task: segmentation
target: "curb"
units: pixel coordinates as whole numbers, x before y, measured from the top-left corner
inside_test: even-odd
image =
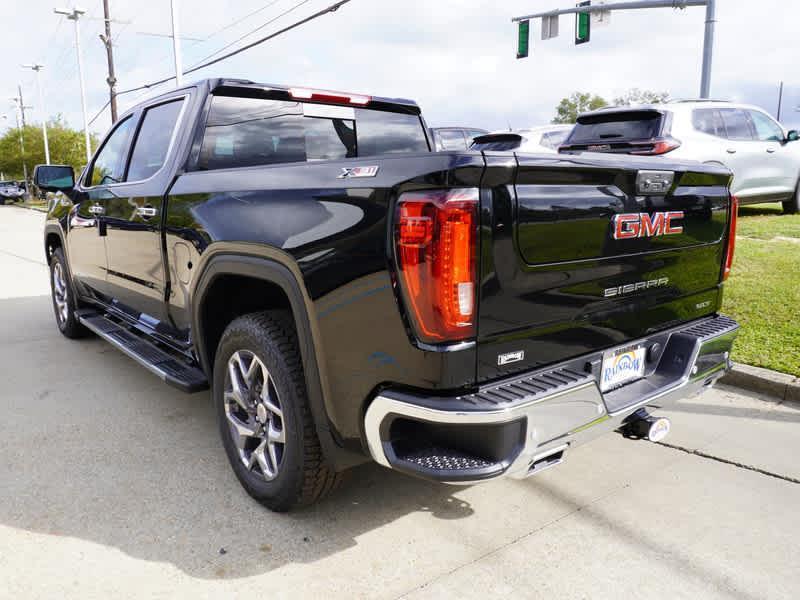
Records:
[[[767,394],[776,398],[778,402],[787,402],[800,403],[800,378],[766,369],[742,364],[735,364],[730,372],[720,379],[720,383],[737,387],[750,391]]]

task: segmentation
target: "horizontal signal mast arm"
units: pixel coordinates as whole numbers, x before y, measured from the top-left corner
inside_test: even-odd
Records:
[[[573,8],[555,10],[512,18],[512,22],[516,22],[545,17],[549,17],[570,14],[600,12],[619,10],[628,10],[658,8],[672,8],[681,9],[694,6],[706,6],[710,0],[640,0],[638,1],[621,2],[583,6],[577,6]]]

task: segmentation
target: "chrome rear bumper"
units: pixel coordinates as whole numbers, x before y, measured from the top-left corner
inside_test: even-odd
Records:
[[[724,315],[694,322],[626,345],[660,345],[663,349],[648,369],[644,378],[604,394],[600,392],[597,375],[581,367],[596,363],[596,353],[487,386],[472,394],[454,397],[422,396],[389,389],[374,398],[365,413],[365,433],[370,453],[379,464],[425,478],[450,483],[469,483],[505,476],[522,478],[559,463],[568,450],[597,436],[620,427],[639,409],[646,406],[660,408],[697,393],[711,385],[730,368],[730,351],[739,326]]]

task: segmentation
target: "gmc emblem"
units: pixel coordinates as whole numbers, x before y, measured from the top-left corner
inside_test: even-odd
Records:
[[[616,215],[613,220],[613,238],[617,240],[648,237],[654,237],[679,234],[683,232],[683,227],[679,225],[673,225],[673,221],[684,218],[684,211],[672,211],[670,212],[657,212],[652,215],[645,213],[632,213]]]

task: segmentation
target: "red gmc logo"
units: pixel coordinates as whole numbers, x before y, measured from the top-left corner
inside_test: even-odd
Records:
[[[684,231],[682,226],[673,225],[673,221],[684,218],[684,211],[674,211],[670,212],[657,212],[652,215],[645,213],[632,213],[615,215],[613,237],[615,240],[680,234]]]

